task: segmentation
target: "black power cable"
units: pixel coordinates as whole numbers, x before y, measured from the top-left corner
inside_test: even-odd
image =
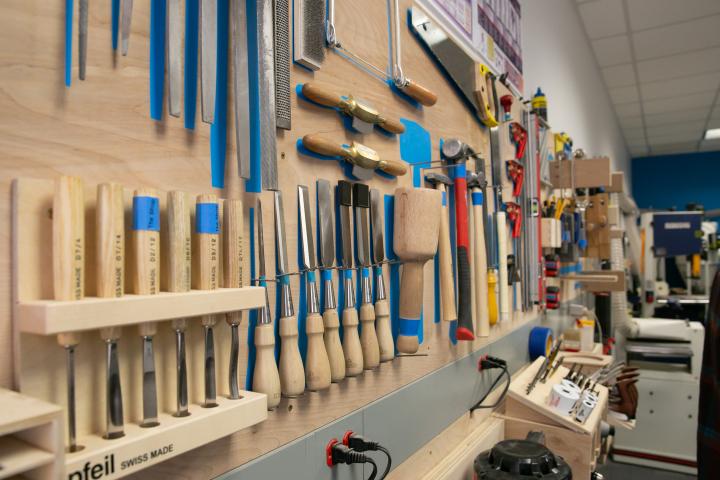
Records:
[[[507,394],[511,382],[511,378],[505,361],[501,359],[493,357],[485,356],[480,359],[478,366],[479,370],[496,369],[498,368],[502,370],[499,376],[495,379],[490,387],[480,400],[473,405],[470,409],[471,413],[478,409],[493,409],[500,405]],[[506,377],[506,384],[498,400],[493,405],[481,405],[493,391],[502,379],[504,377]]]

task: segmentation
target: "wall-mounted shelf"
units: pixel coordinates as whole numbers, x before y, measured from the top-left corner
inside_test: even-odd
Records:
[[[131,325],[152,321],[160,321],[183,317],[188,318],[196,316],[251,309],[261,307],[265,302],[264,287],[244,287],[242,288],[225,288],[205,291],[197,290],[181,293],[162,292],[156,295],[127,295],[117,298],[102,298],[92,297],[77,301],[64,301],[40,300],[21,302],[16,306],[17,324],[21,332],[43,335]]]

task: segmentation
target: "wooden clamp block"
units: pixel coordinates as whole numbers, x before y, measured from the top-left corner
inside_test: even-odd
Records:
[[[581,288],[589,292],[613,292],[611,291],[621,292],[625,292],[625,272],[621,270],[600,270],[596,271],[584,271],[569,275],[558,277],[562,280],[567,280],[576,281],[581,284]]]
[[[564,160],[560,160],[549,162],[550,174],[550,180],[555,188],[583,188],[606,187],[611,186],[611,180],[610,159],[607,157],[597,157],[593,158],[588,158]]]

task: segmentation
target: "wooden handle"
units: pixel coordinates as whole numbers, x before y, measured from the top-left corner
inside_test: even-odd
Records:
[[[496,293],[497,283],[497,275],[495,269],[488,269],[487,274],[488,298],[488,313],[489,325],[491,326],[496,324],[498,320],[497,291]]]
[[[307,388],[312,391],[324,390],[330,386],[331,382],[331,375],[330,364],[323,338],[324,330],[323,318],[318,313],[311,313],[306,318],[307,348],[305,370]]]
[[[417,83],[409,79],[406,79],[406,85],[402,88],[403,92],[423,105],[429,107],[434,105],[437,101],[438,97],[435,93]]]
[[[200,290],[213,290],[219,288],[220,242],[220,227],[219,206],[217,196],[210,194],[197,195],[196,205],[195,224],[194,230],[196,250],[193,256],[195,262],[192,269],[193,275],[193,288]],[[205,327],[215,325],[216,315],[203,315],[200,320]]]
[[[504,321],[509,320],[509,295],[508,280],[507,257],[507,231],[506,216],[505,212],[497,212],[496,216],[497,226],[499,269],[498,275],[499,303],[500,321]]]
[[[96,228],[96,240],[97,244],[96,255],[97,268],[96,281],[96,288],[97,296],[103,298],[124,296],[124,254],[125,248],[124,211],[124,191],[122,185],[109,183],[98,184],[97,191]],[[101,335],[103,339],[117,340],[120,335],[120,328],[101,329]]]
[[[268,410],[272,410],[277,407],[281,399],[281,383],[275,356],[275,337],[273,324],[260,324],[255,327],[254,336],[254,344],[256,348],[256,355],[255,364],[253,372],[253,379],[252,390],[259,393],[263,393],[267,395]]]
[[[422,301],[417,301],[422,298],[421,292],[423,292],[423,271],[424,261],[422,262],[407,262],[403,264],[402,274],[400,286],[400,296],[399,315],[400,319],[399,334],[397,340],[397,346],[399,351],[403,353],[410,354],[416,353],[419,347],[419,329],[423,328],[421,321]]]
[[[279,332],[281,339],[281,349],[279,367],[280,380],[282,395],[288,397],[296,397],[302,394],[305,389],[305,373],[298,345],[298,331],[297,320],[295,316],[283,317],[279,319]]]
[[[368,370],[378,368],[380,361],[380,353],[378,340],[375,325],[375,313],[373,305],[369,303],[364,303],[360,306],[359,317],[362,327],[360,333],[360,337],[363,359],[363,369]]]
[[[394,176],[401,176],[407,174],[407,165],[402,162],[394,160],[380,160],[378,168],[379,168],[384,172]]]
[[[76,177],[63,176],[56,181],[53,202],[53,283],[54,299],[59,300],[81,300],[84,296],[84,254],[85,250],[84,213],[84,193],[82,180]],[[58,334],[58,342],[63,346],[75,346],[79,341],[79,335],[72,333]]]
[[[405,132],[405,127],[399,120],[388,118],[383,117],[379,125],[385,130],[391,133],[397,134],[401,134]]]
[[[321,87],[313,83],[305,83],[302,88],[302,95],[312,101],[328,107],[340,107],[343,99],[337,94],[331,91]]]
[[[441,305],[442,320],[448,322],[457,320],[457,312],[456,308],[454,275],[452,265],[452,256],[450,240],[448,207],[446,203],[441,209],[440,226],[438,244]],[[446,196],[446,185],[439,183],[436,189]]]
[[[376,329],[380,355],[380,361],[383,362],[393,360],[395,355],[390,318],[389,316],[390,312],[389,304],[387,300],[383,299],[381,300],[377,300],[375,304]]]
[[[309,150],[318,154],[328,156],[339,156],[344,158],[348,155],[342,145],[330,141],[318,135],[311,134],[303,136],[303,146]]]
[[[154,189],[141,188],[135,191],[133,201],[133,246],[135,265],[133,280],[134,293],[140,295],[150,295],[157,294],[160,289],[160,214],[159,199]],[[139,325],[140,334],[144,336],[153,336],[157,331],[157,326],[153,321]]]
[[[186,292],[191,289],[192,279],[191,273],[192,257],[192,237],[190,208],[188,194],[181,191],[170,191],[167,196],[168,246],[167,251],[168,279],[167,277],[168,291],[173,292]]]
[[[474,240],[474,247],[473,262],[475,278],[475,283],[477,336],[482,337],[489,337],[488,298],[486,248],[485,244],[483,218],[482,203],[482,195],[479,189],[475,188],[472,191],[473,218],[474,224],[473,232]],[[480,197],[476,197],[479,193]]]
[[[244,214],[242,201],[237,199],[224,200],[224,209],[223,213],[224,221],[223,227],[224,243],[223,255],[224,259],[224,288],[239,288],[244,286]],[[227,312],[226,317],[227,323],[231,325],[239,325],[242,321],[244,311]]]
[[[346,370],[346,376],[351,377],[359,375],[363,370],[363,356],[361,344],[357,327],[358,325],[358,311],[354,308],[345,308],[342,313],[343,335],[343,347]]]
[[[339,333],[339,318],[336,309],[328,309],[323,312],[324,332],[323,336],[326,350],[329,361],[331,376],[331,382],[336,383],[342,381],[345,377],[345,360]]]

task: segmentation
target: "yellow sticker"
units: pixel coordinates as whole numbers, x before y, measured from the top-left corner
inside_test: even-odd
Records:
[[[487,38],[487,55],[489,60],[493,61],[495,60],[494,43],[492,37],[488,35]]]

